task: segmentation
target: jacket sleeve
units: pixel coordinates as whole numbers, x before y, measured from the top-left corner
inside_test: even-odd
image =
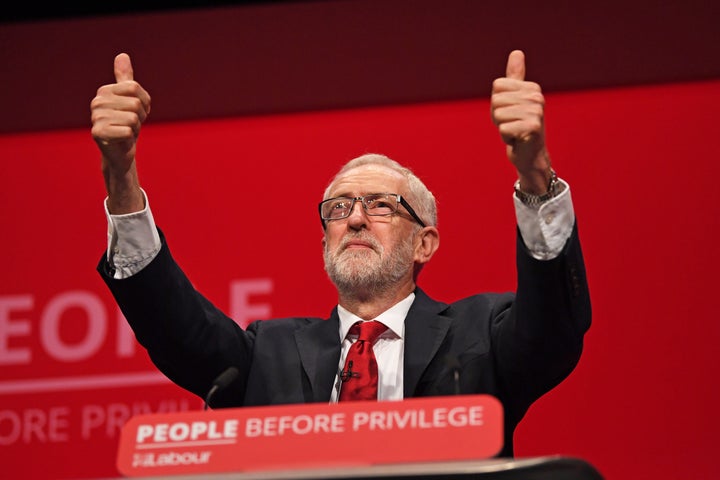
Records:
[[[513,403],[512,411],[524,413],[532,402],[564,380],[576,366],[582,353],[584,336],[591,324],[591,309],[589,291],[576,222],[571,235],[559,256],[551,260],[537,260],[530,255],[518,232],[517,239],[517,269],[518,281],[516,297],[510,309],[499,312],[491,327],[494,340],[494,353],[497,361],[498,371],[506,397],[501,401]]]
[[[143,270],[128,278],[117,280],[113,278],[112,269],[104,254],[96,268],[111,292],[139,342],[147,351],[152,361],[170,380],[201,397],[206,395],[214,378],[230,366],[234,366],[240,370],[239,378],[232,385],[236,398],[243,398],[254,338],[252,333],[246,332],[195,289],[172,257],[163,233],[158,229],[162,243],[161,251]]]

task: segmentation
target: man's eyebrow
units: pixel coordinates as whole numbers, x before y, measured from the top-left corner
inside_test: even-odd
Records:
[[[354,198],[357,196],[362,196],[367,194],[368,193],[357,195],[353,194],[352,192],[344,191],[340,191],[328,197],[329,198],[346,197],[350,198]]]

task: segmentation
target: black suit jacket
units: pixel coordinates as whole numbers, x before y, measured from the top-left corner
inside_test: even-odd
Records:
[[[517,244],[518,287],[516,293],[489,293],[479,294],[448,304],[433,300],[418,288],[405,322],[404,397],[451,395],[455,392],[454,373],[447,359],[460,363],[460,391],[464,394],[492,394],[503,403],[505,422],[504,446],[500,456],[512,456],[513,431],[533,401],[562,381],[573,369],[580,358],[584,334],[590,326],[591,310],[580,244],[576,226],[560,257],[549,261],[537,261],[529,255],[519,234]],[[196,291],[172,257],[161,231],[163,247],[157,257],[138,274],[123,280],[112,279],[112,269],[103,256],[98,268],[141,344],[145,347],[156,366],[175,383],[203,398],[213,380],[230,365],[240,370],[239,379],[216,397],[213,407],[252,406],[329,401],[340,358],[339,318],[335,307],[328,319],[296,317],[253,322],[245,331]]]

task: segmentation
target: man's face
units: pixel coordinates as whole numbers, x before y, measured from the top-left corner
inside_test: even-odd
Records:
[[[326,271],[340,292],[351,294],[374,294],[395,286],[400,282],[411,282],[414,264],[413,232],[416,224],[412,219],[403,218],[402,213],[389,216],[368,216],[360,203],[356,202],[349,217],[343,219],[327,221],[324,242],[324,257]],[[407,194],[407,182],[403,176],[389,168],[377,165],[365,165],[351,170],[335,181],[330,190],[330,198],[342,196],[357,197],[372,193],[386,193]]]

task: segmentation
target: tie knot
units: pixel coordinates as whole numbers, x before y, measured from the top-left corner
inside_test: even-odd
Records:
[[[358,322],[353,325],[348,333],[353,333],[358,335],[358,341],[366,341],[372,344],[388,327],[379,321],[370,321]]]

